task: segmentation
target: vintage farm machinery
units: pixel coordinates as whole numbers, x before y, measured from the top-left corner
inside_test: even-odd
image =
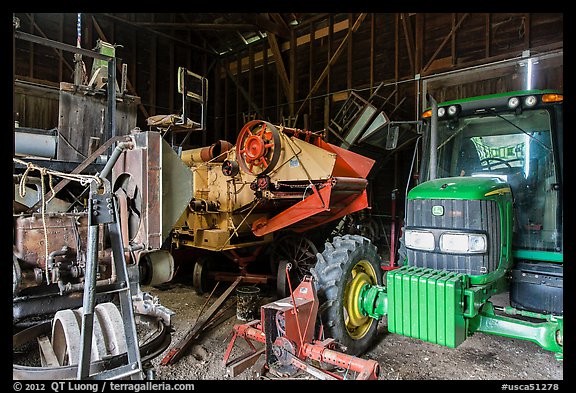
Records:
[[[132,132],[133,149],[124,151],[114,169],[113,190],[125,200],[129,238],[137,243],[145,243],[149,249],[192,250],[194,264],[193,283],[199,293],[207,292],[210,279],[233,282],[239,274],[244,283],[267,283],[277,281],[280,294],[287,295],[285,263],[292,262],[293,270],[301,279],[315,263],[316,250],[313,243],[300,234],[367,207],[366,177],[375,161],[325,142],[319,133],[274,125],[266,121],[252,120],[241,129],[234,148],[229,142],[219,141],[208,147],[181,151],[180,158],[157,131]],[[277,251],[272,260],[272,270],[260,269],[252,263],[264,254],[264,250],[272,246]],[[151,258],[146,264],[145,270],[152,271],[166,268],[170,262],[165,258]],[[289,240],[288,255],[278,255],[279,239]],[[216,264],[223,254],[237,269],[224,269]]]
[[[171,311],[160,304],[158,298],[141,290],[140,284],[160,283],[171,280],[174,271],[166,269],[151,276],[140,268],[139,259],[169,258],[164,250],[148,250],[146,245],[129,242],[124,200],[113,193],[110,181],[111,170],[123,150],[133,148],[133,143],[126,134],[135,124],[135,109],[140,97],[130,96],[116,82],[116,59],[113,45],[99,41],[95,52],[20,32],[15,18],[15,38],[75,53],[76,71],[74,84],[62,82],[58,92],[59,104],[58,128],[51,131],[15,125],[13,227],[13,380],[104,379],[141,379],[149,377],[152,370],[150,360],[167,348],[171,340]],[[95,58],[89,84],[84,84],[82,56]],[[54,90],[35,86],[47,94],[54,95]],[[30,350],[35,344],[39,350],[36,354]],[[74,161],[79,157],[85,158],[82,162]]]
[[[259,319],[240,325],[235,325],[233,335],[228,345],[223,361],[227,374],[234,377],[256,363],[260,364],[254,372],[256,376],[263,374],[267,371],[280,377],[293,376],[301,370],[319,379],[329,380],[344,379],[368,380],[378,378],[381,369],[377,361],[358,358],[338,351],[337,344],[333,338],[323,338],[323,324],[317,324],[318,300],[311,276],[305,276],[297,288],[287,297],[261,307]],[[230,360],[231,355],[237,338],[243,338],[251,350]],[[253,343],[265,344],[258,350]],[[340,368],[340,374],[332,368]],[[286,275],[291,267],[288,263]],[[259,358],[264,354],[264,361]],[[309,363],[315,362],[317,366]]]

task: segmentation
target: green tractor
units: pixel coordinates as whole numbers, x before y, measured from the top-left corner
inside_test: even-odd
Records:
[[[531,341],[554,353],[559,360],[563,357],[563,214],[562,188],[563,168],[563,95],[557,91],[531,90],[483,96],[437,104],[431,97],[432,107],[424,113],[423,155],[420,178],[424,180],[407,194],[405,218],[399,253],[400,266],[384,274],[376,248],[365,237],[348,235],[334,238],[326,247],[312,270],[320,303],[320,313],[326,334],[338,340],[349,353],[358,355],[370,348],[380,318],[387,316],[388,331],[394,333],[454,348],[476,332],[481,332]],[[497,306],[490,300],[493,295],[510,292],[509,305]]]

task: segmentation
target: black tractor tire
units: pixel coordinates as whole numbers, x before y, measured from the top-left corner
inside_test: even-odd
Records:
[[[357,356],[363,354],[370,348],[377,331],[378,320],[367,317],[361,327],[362,331],[356,331],[354,327],[350,328],[347,324],[347,312],[345,308],[348,295],[348,288],[353,277],[360,271],[366,270],[371,279],[371,285],[382,285],[381,259],[378,255],[377,250],[370,240],[359,235],[336,236],[331,243],[326,243],[324,251],[317,254],[317,264],[311,270],[319,301],[319,308],[320,320],[323,325],[325,338],[334,338],[340,345],[343,352]]]

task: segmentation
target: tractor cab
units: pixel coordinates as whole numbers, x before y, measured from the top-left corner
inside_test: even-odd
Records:
[[[562,94],[550,91],[523,91],[457,101],[453,101],[438,105],[437,117],[436,178],[480,177],[500,179],[509,185],[514,204],[513,249],[523,254],[523,250],[562,253],[562,217],[561,200],[562,166]],[[435,153],[425,147],[423,179],[430,179],[429,157]],[[431,109],[425,113],[425,118],[431,119]],[[430,138],[426,141],[430,148]]]

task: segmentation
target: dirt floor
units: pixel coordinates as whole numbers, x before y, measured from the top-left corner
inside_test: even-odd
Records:
[[[478,333],[468,339],[457,348],[453,349],[394,334],[388,334],[384,319],[378,327],[379,333],[374,348],[362,357],[378,361],[381,367],[380,380],[563,380],[563,362],[556,360],[553,353],[549,352],[530,342],[485,334]],[[250,369],[235,377],[228,377],[222,360],[228,343],[232,335],[233,325],[245,322],[237,319],[234,295],[223,305],[229,307],[222,317],[219,324],[206,331],[185,351],[185,355],[174,365],[163,366],[159,362],[193,325],[199,315],[200,310],[206,302],[207,294],[198,296],[190,283],[181,280],[161,288],[142,288],[159,297],[161,304],[173,310],[175,314],[173,325],[174,329],[171,346],[163,354],[152,361],[158,380],[248,380],[255,379]],[[276,299],[272,288],[262,288],[261,306]],[[243,340],[238,340],[232,359],[249,348]],[[504,305],[497,300],[506,301],[507,297],[502,294],[500,299],[493,299],[495,304]],[[311,378],[306,375],[296,375],[294,378]],[[216,299],[211,299],[207,307]]]

